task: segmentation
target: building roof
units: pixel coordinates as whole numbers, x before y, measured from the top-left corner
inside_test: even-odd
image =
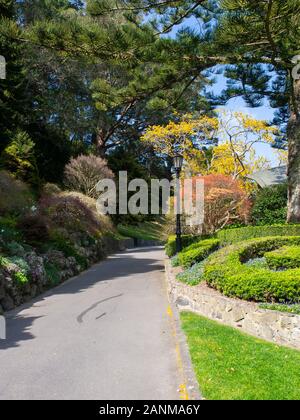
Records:
[[[273,168],[259,171],[248,177],[253,180],[261,187],[265,187],[273,185],[285,183],[287,180],[287,166],[281,166]]]

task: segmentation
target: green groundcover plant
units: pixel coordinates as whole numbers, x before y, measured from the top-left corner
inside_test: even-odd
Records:
[[[199,284],[203,278],[204,264],[205,263],[201,262],[197,264],[196,264],[180,273],[176,276],[176,279],[181,282],[187,284],[191,286],[195,286]]]
[[[253,258],[262,257],[268,252],[274,251],[284,246],[300,246],[300,237],[268,237],[264,238],[247,240],[230,246],[225,247],[211,255],[207,260],[204,267],[204,278],[210,286],[231,297],[237,297],[242,299],[263,302],[273,302],[297,303],[300,299],[300,268],[289,269],[282,271],[274,271],[269,268],[249,265],[245,263]]]

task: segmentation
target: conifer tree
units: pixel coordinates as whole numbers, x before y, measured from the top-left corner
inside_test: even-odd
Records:
[[[231,61],[241,64],[232,68],[232,72],[227,73],[232,79],[241,80],[237,91],[242,90],[249,103],[258,104],[264,96],[269,96],[272,106],[278,106],[277,122],[282,123],[288,117],[287,135],[289,152],[288,171],[288,186],[289,190],[288,211],[288,222],[300,222],[300,80],[295,75],[293,58],[300,53],[300,2],[295,0],[268,0],[253,2],[249,0],[223,0],[220,6],[224,8],[220,23],[214,37],[214,41],[209,48],[210,51],[217,49],[218,53],[224,56],[229,64]],[[240,78],[236,77],[240,71]]]
[[[15,131],[24,124],[26,110],[27,104],[24,95],[23,75],[24,69],[22,63],[22,51],[21,47],[17,42],[13,42],[3,34],[2,30],[0,30],[0,54],[5,58],[6,64],[6,79],[0,79],[0,152],[2,151]],[[18,36],[18,30],[13,23],[16,16],[13,0],[3,0],[0,4],[0,28],[5,28],[14,36]]]
[[[144,16],[139,12],[128,12],[121,8],[108,14],[104,13],[103,3],[93,0],[89,0],[84,14],[79,11],[71,13],[63,10],[59,18],[33,22],[26,35],[29,42],[41,46],[57,55],[57,59],[72,64],[72,68],[81,69],[82,73],[87,101],[84,110],[89,110],[90,134],[97,153],[102,156],[111,148],[123,141],[127,131],[137,130],[140,134],[144,127],[150,124],[163,122],[175,109],[186,113],[192,109],[203,110],[209,107],[200,92],[206,82],[201,73],[203,63],[182,62],[181,56],[185,53],[192,55],[198,43],[183,35],[180,43],[171,39],[160,39],[152,25],[144,23]],[[104,4],[115,6],[115,2],[111,1]]]

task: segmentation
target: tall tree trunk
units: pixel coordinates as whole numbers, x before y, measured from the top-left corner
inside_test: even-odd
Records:
[[[97,156],[102,157],[100,158],[105,158],[107,149],[106,144],[105,132],[103,130],[99,129],[93,136],[92,138],[92,142],[95,146],[96,148],[96,152]]]
[[[294,94],[292,110],[290,120],[288,126],[288,139],[289,143],[288,166],[288,217],[287,219],[289,223],[300,223],[300,113],[300,80],[296,80],[294,83]]]

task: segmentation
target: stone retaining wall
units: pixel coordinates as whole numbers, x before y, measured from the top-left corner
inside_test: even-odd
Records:
[[[39,256],[33,248],[28,252],[20,245],[18,248],[18,253],[17,257],[21,258],[23,262],[27,267],[29,280],[23,284],[17,282],[15,278],[16,273],[20,272],[20,268],[16,264],[12,263],[0,268],[0,315],[7,311],[11,310],[29,301],[49,289],[80,273],[85,268],[78,264],[74,257],[66,257],[63,252],[55,250],[50,250],[45,254]],[[84,248],[80,248],[81,255],[84,254],[88,267],[100,261],[109,255],[130,248],[134,247],[134,241],[130,239],[121,240],[117,240],[111,237],[104,237],[99,241],[92,245],[88,245]],[[55,282],[50,282],[46,270],[47,265],[54,265],[57,269]]]
[[[194,286],[189,286],[176,280],[174,269],[172,268],[169,260],[166,260],[166,270],[168,282],[168,290],[172,301],[174,301],[180,310],[189,310],[198,314],[236,328],[241,330],[254,336],[278,344],[300,349],[300,316],[282,312],[260,309],[257,304],[236,299],[227,298],[218,292],[209,288],[205,285]]]

